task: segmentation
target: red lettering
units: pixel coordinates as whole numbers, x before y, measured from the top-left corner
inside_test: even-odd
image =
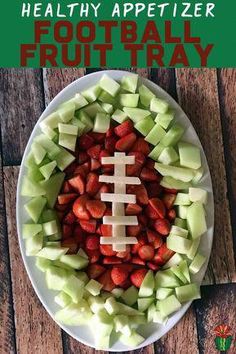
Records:
[[[184,21],[184,42],[187,43],[200,43],[200,37],[191,37],[191,25],[190,21]]]
[[[174,51],[170,62],[170,66],[171,66],[175,67],[177,63],[178,64],[183,64],[183,66],[188,67],[189,65],[188,59],[184,48],[183,44],[177,44],[174,49]]]
[[[157,43],[161,43],[161,39],[155,23],[154,21],[148,21],[143,34],[141,42],[144,43],[145,43],[152,40],[156,42]]]
[[[21,47],[21,63],[20,65],[24,67],[25,66],[27,66],[28,61],[28,58],[32,58],[36,55],[34,55],[34,51],[36,50],[37,45],[35,44],[22,44]]]
[[[150,44],[147,47],[147,66],[151,67],[153,66],[153,62],[157,62],[156,63],[159,67],[163,67],[164,65],[163,59],[164,53],[164,49],[162,45],[158,44],[157,45],[153,44],[154,45]]]
[[[95,25],[93,22],[89,21],[82,21],[78,23],[77,28],[77,38],[79,42],[84,43],[93,42],[95,39]],[[87,28],[88,32],[88,34],[87,35],[83,33],[85,28]]]
[[[89,67],[91,64],[91,59],[90,46],[89,44],[85,44],[84,47],[84,66]]]
[[[143,44],[127,44],[124,46],[125,50],[129,50],[130,51],[131,59],[131,66],[137,66],[137,60],[138,52],[139,50],[143,50]]]
[[[69,54],[71,53],[71,49],[68,44],[62,44],[62,61],[65,66],[69,67],[78,66],[81,62],[81,45],[77,44],[76,46],[75,44],[75,50],[74,48],[75,53],[74,55],[74,59],[69,59]]]
[[[136,29],[137,31],[137,26],[136,22],[132,21],[122,21],[121,24],[121,42],[124,43],[132,43],[136,41],[137,40],[137,36]]]
[[[204,50],[200,44],[195,44],[194,46],[196,49],[201,59],[201,66],[207,66],[207,60],[210,53],[214,45],[212,44],[208,44]]]
[[[118,26],[118,22],[116,21],[99,21],[99,26],[104,27],[105,33],[105,43],[111,43],[112,41],[112,29],[113,27],[117,27]]]
[[[48,34],[48,29],[45,28],[51,26],[51,22],[49,21],[35,21],[35,29],[34,33],[35,37],[35,43],[41,43],[41,35],[44,34]]]
[[[165,42],[168,43],[180,43],[181,41],[181,37],[176,37],[172,36],[172,22],[170,21],[165,21]]]
[[[59,21],[55,23],[54,30],[54,39],[59,43],[69,43],[73,38],[73,26],[71,22],[67,21]],[[65,32],[65,35],[62,35],[61,33],[64,28]]]
[[[40,66],[42,67],[46,67],[47,65],[47,61],[49,62],[50,66],[55,67],[59,66],[58,65],[56,61],[57,53],[58,52],[56,46],[48,44],[42,44],[40,48]]]
[[[106,65],[107,55],[107,50],[112,50],[113,46],[110,44],[95,44],[94,46],[94,50],[96,50],[100,51],[100,66],[106,66],[107,64]]]

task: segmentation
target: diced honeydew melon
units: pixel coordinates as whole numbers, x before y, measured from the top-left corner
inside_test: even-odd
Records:
[[[21,189],[21,194],[22,196],[33,197],[41,196],[46,194],[46,192],[44,188],[38,183],[29,179],[27,176],[24,176]]]
[[[187,225],[186,220],[182,219],[178,217],[176,217],[174,223],[174,225],[185,229],[187,228]]]
[[[189,283],[190,283],[191,279],[190,281],[190,277],[189,268],[186,260],[182,260],[179,265],[179,268],[182,273]]]
[[[185,193],[183,193],[179,192],[176,197],[175,202],[174,200],[174,205],[187,205],[187,206],[191,204],[189,197],[189,194]]]
[[[170,146],[171,147],[168,147],[164,148],[160,155],[158,159],[158,161],[166,165],[168,165],[172,164],[177,161],[178,161],[179,157],[177,153],[174,148]]]
[[[164,146],[159,143],[159,144],[155,146],[153,150],[152,149],[148,156],[153,159],[153,160],[158,161],[158,159],[160,155],[164,148]]]
[[[73,117],[75,112],[75,103],[70,101],[71,102],[67,101],[62,104],[57,111],[58,115],[59,113],[60,118],[64,123],[68,123]]]
[[[28,175],[29,180],[36,182],[42,181],[44,178],[44,177],[40,171],[38,167],[33,167],[31,168],[32,167],[28,168],[28,172],[27,177]]]
[[[108,298],[107,298],[105,302],[104,307],[109,315],[114,315],[118,314],[120,310],[119,305],[115,299],[114,297],[110,297]]]
[[[40,196],[38,197],[32,198],[29,202],[24,205],[26,211],[32,220],[36,223],[37,223],[44,207],[46,206],[47,200],[45,197]]]
[[[117,303],[119,306],[119,314],[124,314],[128,316],[144,315],[145,314],[137,310],[136,309],[124,304],[117,302]]]
[[[177,209],[177,213],[180,218],[182,219],[186,219],[187,217],[187,213],[189,206],[181,205],[179,205]]]
[[[153,293],[155,285],[154,275],[152,270],[149,270],[145,276],[143,281],[140,287],[139,292],[139,297],[150,297]]]
[[[178,123],[174,123],[172,127],[169,129],[165,135],[161,140],[161,144],[167,147],[168,146],[172,146],[176,145],[176,144],[181,138],[184,133],[184,128]]]
[[[136,316],[131,316],[133,317],[129,318],[129,321],[131,329],[137,329],[140,325],[147,324],[147,321],[146,316],[138,315]]]
[[[120,94],[119,97],[119,102],[121,106],[129,107],[134,108],[136,108],[138,105],[139,98],[139,94]]]
[[[37,256],[40,257],[42,257],[51,260],[55,260],[60,259],[60,257],[68,251],[68,248],[58,247],[43,247],[38,253],[37,251]]]
[[[77,255],[79,255],[84,258],[88,259],[88,256],[85,251],[84,251],[81,247],[77,253]]]
[[[55,131],[48,126],[46,125],[41,125],[41,127],[40,127],[42,132],[51,140],[55,139],[55,138],[57,134]]]
[[[187,238],[188,234],[188,230],[177,226],[176,225],[172,225],[170,232],[170,234],[174,234],[178,236],[180,236],[186,238]]]
[[[98,331],[100,336],[105,336],[110,335],[113,329],[113,316],[109,315],[106,311],[105,309],[101,311],[100,311],[92,316],[91,321],[91,323],[93,331],[94,333],[94,328],[98,328],[99,329]]]
[[[163,315],[161,312],[156,310],[153,316],[153,322],[156,323],[165,325],[167,323],[168,319],[168,317]]]
[[[39,143],[35,142],[34,141],[31,147],[31,149],[33,153],[36,164],[40,164],[44,158],[47,152]]]
[[[159,307],[160,303],[160,300],[159,300],[157,301],[156,302],[156,310],[159,311],[160,311],[160,305]]]
[[[176,277],[171,271],[172,270],[166,269],[168,270],[158,271],[156,274],[155,279],[156,285],[156,289],[164,287],[165,288],[174,288],[180,285],[179,281]]]
[[[47,268],[45,273],[46,275],[46,282],[48,289],[61,291],[62,289],[69,277],[70,276],[67,270],[58,267],[52,266],[51,266]]]
[[[122,80],[121,81],[121,88],[129,92],[134,93],[136,92],[138,81],[138,75],[136,74],[129,74],[131,75],[127,75],[123,76]]]
[[[181,166],[197,169],[201,167],[201,161],[200,148],[192,144],[185,142],[179,142],[178,147],[179,151],[180,161]]]
[[[166,176],[172,176],[172,178],[175,178],[184,182],[190,182],[194,176],[194,174],[193,170],[187,168],[172,166],[166,165],[156,162],[154,167],[161,175]]]
[[[79,303],[82,298],[83,298],[84,288],[84,283],[80,280],[74,275],[71,275],[67,280],[62,289],[67,295],[69,295],[74,303]]]
[[[42,224],[42,225],[44,236],[47,236],[57,233],[58,229],[57,223],[56,220],[52,220]]]
[[[169,107],[168,103],[165,100],[155,97],[151,99],[150,106],[150,110],[157,113],[166,113]]]
[[[95,333],[94,337],[95,341],[95,346],[96,350],[108,350],[110,346],[110,337],[109,335],[105,336],[100,336],[100,334],[99,333]]]
[[[39,233],[33,236],[28,238],[25,240],[26,254],[28,256],[33,256],[35,255],[42,249],[43,245],[43,236],[42,232]]]
[[[87,300],[91,310],[93,313],[97,313],[102,310],[104,309],[104,299],[102,297],[98,296],[94,296],[90,295]]]
[[[72,274],[74,271],[74,269],[68,265],[64,263],[59,260],[55,260],[51,262],[53,263],[52,264],[57,267],[65,269],[71,271]],[[45,245],[46,247],[46,244]]]
[[[57,111],[50,114],[50,115],[45,118],[41,123],[40,121],[40,128],[42,129],[43,126],[46,126],[52,129],[52,130],[58,127],[58,124],[61,120],[59,113]]]
[[[60,261],[68,265],[74,269],[80,270],[85,268],[88,264],[88,259],[81,256],[77,254],[75,255],[76,254],[68,255],[64,254],[60,257]]]
[[[198,202],[196,202],[189,206],[187,213],[187,225],[193,239],[195,239],[199,237],[207,231],[207,227],[205,217],[205,211],[203,206],[204,205]]]
[[[114,329],[116,332],[120,332],[127,336],[131,335],[131,328],[129,322],[129,318],[127,316],[123,315],[118,315],[114,317]]]
[[[199,272],[206,260],[206,257],[202,255],[199,253],[197,253],[189,266],[189,270],[191,274],[195,274]]]
[[[57,162],[57,167],[62,171],[63,171],[75,160],[75,156],[74,156],[66,150],[62,148],[59,154],[55,157],[55,161]]]
[[[84,125],[83,132],[84,133],[86,133],[92,129],[93,129],[93,121],[91,117],[83,110],[81,110],[76,112],[76,118]],[[95,113],[93,117],[95,117],[95,116],[97,112],[95,110]]]
[[[59,123],[58,126],[59,133],[70,134],[68,135],[73,135],[77,136],[78,134],[78,127],[74,125],[70,124],[67,124]]]
[[[183,260],[183,256],[177,253],[176,253],[169,259],[170,260],[166,262],[162,268],[165,269],[167,269],[175,265],[177,265]]]
[[[40,182],[40,183],[42,187],[46,192],[46,193],[45,197],[47,198],[48,207],[53,208],[57,199],[57,197],[61,188],[62,184],[64,180],[65,174],[61,172],[60,172],[53,175],[47,180]]]
[[[137,302],[138,296],[138,289],[134,286],[132,286],[127,289],[121,294],[121,298],[128,306],[132,306]]]
[[[57,162],[56,161],[52,161],[50,162],[39,168],[39,169],[41,173],[47,181],[49,179],[57,165]]]
[[[200,239],[200,237],[195,239],[192,242],[192,244],[186,255],[187,255],[188,258],[192,260],[193,260],[197,252],[200,242],[201,237]]]
[[[123,110],[134,123],[136,123],[145,118],[149,116],[150,115],[150,111],[141,109],[139,108],[134,108],[124,107]]]
[[[52,265],[52,261],[49,260],[44,258],[36,257],[36,261],[35,264],[38,269],[43,272],[47,272],[45,271]]]
[[[148,133],[145,138],[145,140],[153,145],[157,145],[164,136],[166,133],[166,132],[157,122],[154,126],[154,122],[152,128]],[[164,146],[163,147],[164,149]]]
[[[112,114],[111,118],[117,122],[121,124],[122,123],[128,119],[128,115],[126,113],[119,109],[116,109],[114,113]]]
[[[54,158],[59,154],[61,150],[59,146],[51,140],[45,135],[44,134],[40,134],[35,138],[35,142],[39,143],[47,152],[48,156],[52,159],[56,159]]]
[[[40,232],[42,231],[42,225],[40,224],[24,224],[22,228],[23,239],[24,239],[34,236]]]
[[[46,247],[57,247],[61,246],[61,242],[59,241],[47,241],[45,244]]]
[[[169,296],[173,293],[173,289],[169,288],[158,288],[156,291],[156,299],[161,300],[162,300]]]
[[[25,159],[24,166],[28,168],[27,169],[31,168],[35,169],[33,168],[38,168],[38,166],[35,161],[34,156],[31,150],[28,155],[27,155]]]
[[[182,254],[187,254],[187,253],[191,246],[192,242],[191,240],[183,238],[184,237],[173,235],[171,235],[167,237],[166,242],[167,248],[168,248],[173,251]]]
[[[174,113],[173,111],[169,109],[166,113],[158,113],[155,119],[155,122],[159,124],[159,125],[165,129],[167,129],[169,126],[174,117]]]
[[[54,234],[47,237],[48,241],[56,241],[61,240],[61,232],[58,232]]]
[[[107,92],[113,97],[115,97],[117,94],[120,88],[120,85],[114,80],[105,74],[101,79],[99,83],[100,88]]]
[[[69,134],[61,133],[59,133],[59,145],[64,147],[74,152],[76,144],[77,136]]]
[[[194,300],[194,299],[198,299],[201,298],[199,286],[195,283],[191,283],[191,284],[186,285],[179,287],[178,287],[175,289],[176,295],[178,299],[181,303]]]
[[[140,97],[140,101],[145,107],[149,107],[151,101],[155,96],[152,92],[152,91],[148,89],[145,85],[142,84],[139,88],[138,90],[139,92]]]
[[[191,187],[190,189],[189,187],[189,198],[191,202],[199,202],[203,204],[206,204],[207,200],[207,191],[203,189],[199,188],[195,188]]]
[[[63,291],[62,291],[54,297],[54,301],[61,307],[63,308],[67,306],[71,303],[71,297]]]
[[[173,266],[170,268],[173,273],[174,273],[176,277],[180,279],[180,280],[183,284],[187,284],[187,280],[183,274],[182,273],[179,266],[178,265],[174,265],[176,266]]]
[[[62,324],[73,326],[83,325],[88,323],[91,320],[92,314],[86,301],[86,300],[82,299],[79,304],[70,303],[72,304],[70,304],[66,307],[58,311],[55,315],[55,320]]]
[[[145,339],[144,337],[143,337],[135,331],[133,330],[130,336],[126,336],[123,334],[120,335],[119,340],[124,344],[128,346],[135,347],[141,344]]]
[[[134,125],[135,129],[137,130],[144,136],[148,135],[149,131],[150,132],[154,126],[155,125],[152,117],[150,116],[148,116],[138,122]]]
[[[82,96],[89,102],[91,103],[95,101],[99,96],[101,92],[101,87],[97,85],[93,85],[95,86],[92,86],[85,90],[81,92]]]
[[[104,103],[108,103],[114,106],[116,105],[116,99],[113,97],[107,92],[102,90],[98,98],[98,100]]]
[[[79,279],[86,285],[89,281],[89,278],[86,272],[82,271],[80,271],[78,272],[77,270],[76,275],[78,278]]]
[[[81,108],[87,105],[88,103],[88,101],[79,93],[78,93],[68,102],[73,102],[75,104],[75,108],[76,110]]]
[[[171,295],[165,299],[161,300],[159,304],[160,311],[162,315],[166,317],[170,315],[175,312],[181,308],[181,304],[178,299],[177,299],[175,295]]]
[[[106,113],[111,114],[112,114],[114,110],[113,105],[112,105],[108,103],[101,103],[101,106]]]
[[[138,298],[138,310],[141,312],[143,312],[148,309],[151,304],[153,303],[154,299],[154,297],[148,297],[144,298]]]
[[[89,292],[94,296],[95,296],[99,295],[103,285],[97,281],[93,279],[92,279],[86,284],[85,289]]]
[[[71,125],[75,126],[77,130],[77,135],[80,136],[84,133],[85,133],[91,129],[88,129],[84,123],[79,119],[77,117],[73,117],[73,119],[71,121]],[[91,121],[90,117],[89,118]],[[93,124],[92,125],[93,127]]]
[[[170,176],[164,176],[159,184],[165,188],[181,190],[184,189],[188,189],[190,185],[190,183],[181,181]]]
[[[95,117],[97,113],[105,113],[105,112],[101,105],[97,102],[94,102],[90,104],[81,110],[85,113],[88,114],[89,117],[93,118]]]
[[[111,291],[111,292],[114,296],[116,298],[120,298],[124,292],[125,291],[121,288],[116,288]]]
[[[104,302],[107,298],[111,297],[111,293],[107,291],[101,291],[101,296],[104,300]]]
[[[97,113],[95,119],[94,124],[93,131],[99,133],[106,133],[110,126],[110,115],[102,113]]]
[[[154,303],[152,303],[148,309],[147,312],[147,321],[148,323],[153,322],[154,312],[155,314],[156,308],[156,307]]]
[[[195,186],[201,179],[203,175],[204,171],[203,167],[198,168],[200,169],[195,170],[195,175],[192,181],[192,182]]]

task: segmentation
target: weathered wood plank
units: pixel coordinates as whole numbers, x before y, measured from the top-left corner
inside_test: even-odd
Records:
[[[0,113],[2,133],[3,165],[15,165],[20,164],[21,158],[30,135],[35,124],[42,112],[43,108],[42,82],[41,77],[41,71],[38,69],[0,69],[0,85],[1,89],[4,94],[0,95]]]
[[[206,279],[208,283],[224,283],[236,281],[235,272],[235,264],[233,250],[232,232],[230,221],[229,205],[227,197],[227,189],[225,169],[225,162],[223,148],[222,133],[219,104],[218,100],[216,71],[213,69],[176,69],[177,85],[177,91],[180,104],[187,114],[196,130],[203,145],[208,161],[211,173],[214,191],[215,207],[215,234],[212,252]]]
[[[232,230],[234,235],[234,253],[236,256],[236,212],[235,214],[236,206],[236,162],[235,158],[236,154],[236,102],[235,98],[236,92],[236,70],[228,68],[226,69],[220,69],[218,77],[218,84],[219,96],[221,112],[221,117],[223,133],[223,137],[225,153],[226,168],[228,187],[228,196],[230,205],[231,213]]]
[[[174,69],[166,69],[163,68],[159,69],[151,69],[150,76],[149,76],[151,80],[162,88],[166,91],[175,99],[177,99],[176,88],[175,76],[175,72]]]
[[[199,348],[200,354],[216,354],[220,351],[216,349],[214,341],[216,336],[215,337],[214,328],[219,325],[224,324],[230,326],[234,338],[230,348],[227,352],[227,354],[235,354],[236,350],[235,336],[236,328],[235,317],[236,319],[236,284],[229,284],[225,285],[203,286],[201,291],[202,293],[202,299],[195,301],[195,308],[197,316],[198,331],[199,341]]]
[[[19,170],[18,167],[4,167],[4,180],[7,220],[9,246],[11,266],[12,285],[15,316],[17,353],[22,354],[29,354],[33,353],[42,354],[46,353],[61,354],[62,352],[62,346],[61,333],[59,328],[53,320],[49,316],[35,294],[25,270],[22,260],[18,243],[16,227],[15,204],[16,184]]]

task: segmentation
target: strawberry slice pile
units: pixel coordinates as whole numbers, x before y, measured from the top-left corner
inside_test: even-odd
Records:
[[[128,120],[115,127],[111,127],[106,134],[90,132],[81,136],[78,141],[75,154],[76,160],[65,171],[66,177],[55,207],[62,226],[62,246],[70,248],[68,253],[75,254],[80,247],[86,252],[89,258],[89,265],[86,271],[89,277],[98,281],[103,284],[103,289],[109,291],[118,286],[126,289],[132,284],[139,288],[148,269],[156,271],[169,260],[173,253],[166,246],[165,240],[170,231],[170,227],[176,216],[173,206],[176,196],[177,190],[168,190],[160,186],[161,175],[154,169],[154,161],[148,157],[150,146],[134,129],[132,121]],[[105,156],[113,156],[115,151],[125,152],[128,156],[135,155],[135,164],[126,166],[126,176],[137,176],[142,181],[141,185],[127,185],[127,193],[136,194],[136,204],[126,204],[125,209],[126,215],[137,215],[138,226],[126,226],[126,236],[136,236],[139,243],[127,247],[125,252],[114,252],[111,245],[100,245],[100,236],[107,237],[112,235],[111,225],[102,224],[103,215],[111,215],[111,203],[102,202],[100,198],[101,193],[113,192],[113,184],[99,183],[99,174],[113,175],[114,171],[113,165],[101,165],[101,158]]]

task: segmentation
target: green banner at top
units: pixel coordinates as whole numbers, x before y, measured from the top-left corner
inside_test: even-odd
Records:
[[[3,1],[0,8],[1,44],[0,67],[121,67],[224,67],[236,67],[236,0],[203,1],[143,1],[127,1],[102,0],[98,1],[46,0],[30,0],[26,1],[18,0]]]

